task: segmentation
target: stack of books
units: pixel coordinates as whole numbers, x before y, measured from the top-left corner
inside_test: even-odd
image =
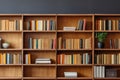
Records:
[[[76,78],[78,74],[76,73],[78,72],[64,72],[64,76],[67,77],[72,78]]]
[[[49,58],[36,58],[35,63],[38,64],[51,64],[51,59]]]
[[[70,27],[66,26],[68,27],[64,27],[63,30],[66,31],[75,31],[76,27]]]

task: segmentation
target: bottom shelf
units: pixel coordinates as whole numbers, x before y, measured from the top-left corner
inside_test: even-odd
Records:
[[[29,80],[43,80],[41,79],[48,80],[56,80],[56,77],[25,77],[22,79]]]
[[[62,79],[62,78],[66,79],[65,76],[64,72],[77,72],[77,78],[76,79],[80,78],[78,79],[84,79],[88,78],[89,79],[90,78],[91,79],[93,75],[92,74],[92,66],[83,66],[85,67],[81,66],[73,66],[75,67],[71,66],[60,66],[58,67],[57,68],[57,75],[58,79]]]
[[[51,78],[49,79],[53,78],[51,79],[56,79],[56,67],[54,66],[24,66],[24,75],[23,73],[24,79],[31,79],[29,78],[33,79],[31,78],[36,79],[42,79],[47,78],[47,79]]]
[[[0,77],[0,80],[21,80],[23,78],[21,77]]]
[[[20,66],[0,66],[0,79],[21,79],[22,77],[22,67]]]
[[[115,77],[110,77],[108,78],[94,78],[94,80],[120,80],[120,77],[114,78]]]

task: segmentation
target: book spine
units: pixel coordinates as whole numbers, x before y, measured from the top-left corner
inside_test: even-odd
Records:
[[[28,45],[31,50],[33,46],[32,43],[32,38],[29,38],[29,42]]]

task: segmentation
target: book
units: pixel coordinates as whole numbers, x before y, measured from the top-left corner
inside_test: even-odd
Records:
[[[35,21],[36,20],[32,20],[31,23],[31,30],[36,30]]]
[[[37,58],[34,60],[39,61],[49,61],[51,59],[49,58]]]
[[[0,48],[2,48],[2,38],[0,38]]]
[[[66,31],[75,31],[76,27],[64,27],[63,30]]]
[[[26,30],[30,30],[30,21],[27,21],[26,23],[27,27],[26,25]]]
[[[78,76],[77,72],[64,72],[64,75],[65,77],[74,78]]]
[[[77,30],[83,30],[83,25],[84,21],[83,20],[79,20],[78,22],[78,26]]]
[[[28,42],[28,46],[31,50],[33,48],[32,39],[33,38],[29,38],[28,40],[29,44]]]
[[[117,69],[106,69],[106,77],[117,77]]]
[[[39,61],[35,61],[36,64],[51,64],[51,61],[49,60],[41,61],[40,59]]]

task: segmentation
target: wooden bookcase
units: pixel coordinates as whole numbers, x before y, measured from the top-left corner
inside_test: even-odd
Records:
[[[0,80],[55,80],[119,80],[120,74],[120,46],[116,44],[120,44],[119,40],[120,36],[120,31],[118,26],[120,26],[119,19],[120,21],[120,15],[118,14],[1,14],[0,17],[0,33],[1,43],[9,42],[10,44],[9,48],[6,49],[2,47],[2,43],[0,46],[1,46],[0,51]],[[96,78],[95,74],[100,74],[98,75],[102,74],[96,72],[103,72],[98,70],[104,67],[105,71],[108,69],[117,70],[117,77],[106,77],[106,73],[103,78],[99,76],[97,77]],[[104,43],[105,43],[105,47],[103,48],[98,48],[97,45],[98,40],[96,38],[96,33],[98,33],[99,32],[106,32],[108,33]],[[51,60],[51,64],[37,64],[35,63],[37,58],[50,58]],[[68,78],[64,76],[64,72],[76,72],[78,73],[78,77],[72,78]],[[76,27],[76,29],[71,31],[64,30],[64,27],[68,28],[69,27]],[[111,30],[106,30],[106,21],[108,21],[110,27],[111,24]],[[112,46],[110,42],[110,40],[112,42]],[[114,57],[114,60],[111,59]],[[115,58],[117,58],[116,60],[115,62]],[[105,55],[105,60],[104,58]]]

